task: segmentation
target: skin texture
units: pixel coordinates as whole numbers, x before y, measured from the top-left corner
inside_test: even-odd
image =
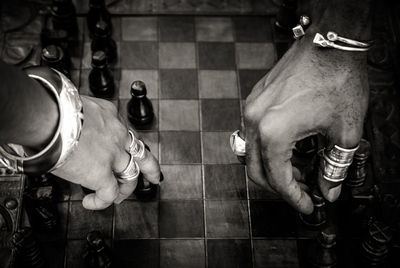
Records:
[[[336,144],[345,148],[353,148],[357,146],[362,136],[363,123],[367,108],[369,91],[366,74],[366,55],[335,50],[324,50],[311,45],[314,36],[312,28],[303,39],[296,42],[271,71],[256,84],[246,101],[245,116],[246,161],[248,174],[253,181],[271,191],[277,193],[297,210],[303,213],[310,214],[314,208],[310,197],[307,193],[307,188],[300,179],[299,172],[292,167],[291,161],[293,148],[296,142],[308,136],[316,134],[321,134],[326,137],[326,144],[328,148]],[[341,185],[329,183],[320,178],[319,185],[323,195],[329,201],[334,201],[340,194]]]
[[[112,171],[121,172],[128,164],[130,156],[127,152],[131,139],[129,135],[127,125],[119,116],[116,108],[111,102],[81,95],[85,119],[79,142],[77,147],[62,166],[53,172],[57,176],[95,191],[95,193],[87,195],[83,200],[83,206],[88,209],[103,209],[114,203],[120,203],[132,193],[138,182],[122,184],[118,182]],[[59,118],[57,104],[47,90],[34,80],[30,78],[22,71],[0,61],[0,75],[2,83],[0,83],[0,136],[0,144],[11,143],[23,145],[27,152],[39,151],[49,143],[57,126]],[[145,178],[154,184],[159,184],[160,168],[157,160],[150,152],[146,150],[144,159],[137,162]]]

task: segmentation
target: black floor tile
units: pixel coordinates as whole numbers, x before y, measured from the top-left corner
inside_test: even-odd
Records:
[[[298,261],[297,248],[297,240],[253,240],[254,250],[254,268],[274,267],[275,268],[297,268],[299,265]]]
[[[199,64],[200,69],[213,70],[234,70],[236,66],[235,55],[235,48],[233,43],[204,42],[198,42]]]
[[[158,202],[147,202],[129,201],[125,201],[115,207],[115,239],[123,239],[146,238],[158,238]]]
[[[46,261],[48,265],[48,267],[55,268],[62,268],[64,267],[65,247],[66,241],[64,240],[58,240],[56,241],[44,243],[41,244],[41,248],[43,249],[43,254]]]
[[[180,164],[201,163],[200,146],[200,139],[199,132],[177,132],[179,131],[170,132],[165,131],[160,133],[160,160],[162,164]]]
[[[278,201],[251,201],[250,205],[251,215],[252,229],[252,233],[254,237],[295,237],[296,231],[296,215],[293,209],[289,205],[284,202]]]
[[[234,23],[234,27],[236,35],[236,41],[241,42],[272,42],[272,30],[270,20],[269,18],[259,17],[237,17],[233,19]]]
[[[240,85],[241,97],[242,99],[246,99],[251,92],[256,83],[268,72],[265,70],[239,70],[239,77]]]
[[[170,238],[189,237],[203,237],[204,235],[203,204],[201,200],[182,200],[178,201],[160,201],[160,237]]]
[[[249,236],[249,226],[248,217],[247,200],[230,201],[212,200],[206,200],[206,209],[207,237],[212,238],[239,237],[243,237],[245,238]]]
[[[205,268],[205,257],[204,240],[160,240],[160,268]]]
[[[115,257],[116,263],[116,267],[121,268],[158,268],[160,255],[159,250],[159,240],[114,240],[114,246],[113,250]]]
[[[194,69],[160,69],[160,80],[161,86],[160,97],[164,99],[198,99],[199,94],[198,91],[198,86],[197,71]]]
[[[68,228],[68,239],[85,239],[88,232],[95,230],[100,231],[107,238],[111,237],[112,225],[113,209],[113,205],[104,210],[99,210],[97,211],[84,209],[80,201],[73,201],[70,205],[70,210]]]
[[[240,165],[204,165],[205,194],[207,199],[246,199],[245,171],[244,166]]]
[[[230,240],[214,239],[207,240],[208,264],[208,268],[230,268],[234,267],[239,268],[248,268],[252,267],[252,262],[250,242],[249,240],[244,240],[234,239]]]
[[[165,42],[190,42],[195,40],[194,27],[194,17],[162,17],[159,19],[160,37],[160,41]]]
[[[130,69],[158,69],[158,47],[157,42],[121,42],[120,56],[121,62],[121,68]]]
[[[202,125],[202,130],[209,131],[226,131],[235,130],[240,128],[240,105],[238,100],[220,99],[206,99],[201,101]]]

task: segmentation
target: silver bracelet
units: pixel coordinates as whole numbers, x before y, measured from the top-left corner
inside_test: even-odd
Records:
[[[53,69],[49,69],[45,67],[31,67],[24,70],[28,76],[36,80],[53,94],[57,102],[59,117],[57,129],[50,143],[41,151],[28,157],[20,145],[10,144],[0,146],[0,162],[16,173],[37,174],[41,174],[52,171],[62,165],[77,146],[80,135],[83,125],[83,121],[84,117],[82,103],[78,91],[71,81],[61,73]]]

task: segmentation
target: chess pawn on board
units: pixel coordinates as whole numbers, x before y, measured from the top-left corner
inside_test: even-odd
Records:
[[[154,115],[153,107],[151,101],[147,97],[147,92],[146,85],[141,81],[134,81],[131,86],[131,95],[132,97],[127,106],[128,112],[128,118],[131,123],[135,126],[148,125],[153,121]]]
[[[115,87],[113,75],[107,64],[107,57],[103,51],[96,51],[92,56],[92,62],[91,64],[93,69],[89,72],[89,87],[91,91],[95,97],[106,98],[113,98],[115,91]]]
[[[388,246],[392,238],[392,233],[390,227],[379,221],[374,221],[369,224],[368,231],[362,242],[361,247],[361,262],[368,267],[373,265],[374,267],[382,265],[386,260],[388,253]]]
[[[50,10],[52,17],[51,17],[54,29],[59,30],[65,30],[70,37],[76,34],[78,30],[77,21],[76,11],[74,6],[71,0],[53,0],[52,5]]]
[[[85,265],[86,268],[109,268],[113,267],[112,262],[112,256],[110,250],[105,243],[102,237],[102,234],[98,231],[92,231],[87,234],[86,241],[87,242],[85,251],[83,254]]]
[[[70,60],[65,54],[62,48],[58,46],[54,45],[49,45],[42,49],[41,59],[42,63],[41,64],[57,70],[59,71],[69,78],[70,78],[70,72],[69,74],[70,64]]]
[[[353,160],[353,162],[349,169],[349,173],[347,178],[346,181],[346,185],[349,187],[354,188],[362,186],[365,182],[366,176],[367,176],[367,172],[366,163],[370,154],[370,150],[371,148],[370,144],[367,140],[363,139],[361,139],[359,146],[359,147],[355,153]]]
[[[89,31],[91,36],[93,36],[95,31],[96,25],[99,21],[101,21],[105,22],[108,26],[112,33],[112,29],[111,16],[107,9],[105,4],[105,0],[90,0],[89,3],[89,10],[87,16],[87,23]]]
[[[310,227],[315,228],[319,227],[325,224],[327,219],[326,208],[325,201],[321,193],[315,188],[310,195],[314,205],[314,208],[313,212],[309,215],[303,214],[299,214],[301,219],[304,224]]]
[[[116,61],[117,55],[117,49],[116,42],[112,39],[111,34],[111,30],[109,26],[106,22],[102,21],[99,21],[95,26],[93,38],[91,45],[91,49],[92,53],[96,52],[97,51],[102,51],[106,54],[108,63],[113,63]]]
[[[336,234],[328,229],[324,229],[326,230],[321,231],[318,236],[316,240],[310,247],[308,253],[309,261],[312,267],[319,268],[331,268],[336,267],[337,263],[337,257],[335,245],[336,245]]]
[[[35,238],[31,229],[29,228],[22,228],[14,233],[11,239],[11,243],[16,254],[16,267],[20,267],[22,268],[26,267],[33,268],[47,268],[48,266],[44,258],[41,250],[38,243]]]

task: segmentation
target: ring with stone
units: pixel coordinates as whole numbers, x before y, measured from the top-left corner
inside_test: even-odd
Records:
[[[323,178],[328,181],[337,183],[342,181],[346,179],[348,169],[352,162],[355,153],[358,148],[358,146],[354,148],[349,149],[343,148],[335,144],[332,149],[325,149],[323,152],[321,162],[321,167]]]
[[[244,139],[240,137],[239,133],[241,132],[238,130],[235,131],[235,132],[231,134],[230,141],[231,148],[233,152],[236,156],[245,156],[246,154],[246,143]]]

